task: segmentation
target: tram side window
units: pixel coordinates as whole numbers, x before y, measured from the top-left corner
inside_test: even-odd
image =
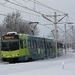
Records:
[[[33,45],[32,43],[34,49],[35,47],[34,40],[32,40]]]
[[[35,39],[35,43],[37,49],[37,41]]]
[[[36,48],[36,41],[34,40],[28,40],[28,47],[34,49],[32,48]]]
[[[43,41],[40,41],[40,48],[43,48]]]
[[[33,40],[31,40],[31,48],[33,48]]]
[[[24,40],[20,39],[20,46],[23,50],[23,41]]]
[[[36,48],[36,41],[35,40],[31,40],[31,46],[32,48]]]
[[[33,40],[29,40],[28,42],[28,46],[29,48],[33,48],[34,47]]]
[[[36,48],[43,48],[44,44],[45,43],[41,41],[37,41],[36,44]]]
[[[31,40],[28,40],[28,47],[31,48]]]
[[[36,42],[37,41],[33,40],[33,47],[36,48]]]
[[[36,47],[37,49],[37,41],[35,41]]]

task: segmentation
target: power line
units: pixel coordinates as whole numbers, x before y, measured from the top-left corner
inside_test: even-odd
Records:
[[[36,3],[49,9],[62,13],[66,13],[61,11],[60,11],[50,7],[36,0],[35,3]],[[31,0],[29,0],[32,2],[35,2]],[[24,1],[25,0],[23,0],[23,1]]]
[[[7,1],[10,3],[18,6],[29,10],[39,14],[44,15],[42,13],[35,10],[29,8],[25,6],[14,3],[10,1]]]
[[[14,10],[17,10],[17,9],[7,6],[0,3],[0,5],[2,5],[8,8],[7,8],[14,9]],[[46,25],[45,27],[49,28],[50,30],[51,28],[47,27]],[[43,24],[39,24],[44,26]],[[24,12],[24,11],[21,11],[21,12]],[[20,11],[19,9],[18,11]],[[26,12],[25,12],[26,13]],[[30,13],[29,13],[30,14]]]
[[[61,28],[58,27],[60,30],[62,30]],[[16,4],[16,5],[20,6],[20,5]],[[24,8],[23,6],[21,6],[22,7]],[[10,3],[12,3],[11,1]],[[14,2],[13,4],[15,4]],[[33,9],[32,11],[34,11]],[[47,28],[49,28],[48,26]],[[8,1],[9,2],[9,1]]]
[[[16,3],[9,1],[8,2],[10,3],[23,8],[26,9],[27,9],[36,13],[42,15],[42,13],[34,10],[22,5],[20,5]]]
[[[24,5],[19,2],[15,0],[14,0],[15,2],[21,5],[26,6]],[[35,9],[35,5],[34,6],[34,11]],[[34,3],[35,4],[35,0]],[[31,0],[29,0],[29,1],[30,1]]]
[[[12,0],[19,4],[25,6],[19,2],[15,0]]]
[[[31,9],[27,7],[25,7],[21,5],[8,1],[8,2],[21,7],[24,8],[28,9],[29,10],[33,11],[39,14],[43,14],[39,12]],[[10,8],[16,10],[17,10],[17,9],[4,5],[0,3],[0,5],[2,5],[8,8]],[[44,27],[46,27],[50,29],[52,29],[46,26]],[[22,12],[24,12],[23,10]],[[40,23],[40,25],[41,25],[41,24]],[[44,25],[43,24],[43,26],[44,26]]]
[[[43,14],[39,12],[29,8],[22,5],[21,5],[8,1],[8,2],[18,6],[24,8],[25,8],[32,11],[42,15]],[[48,6],[47,5],[47,7],[48,7]],[[49,8],[50,8],[50,7],[49,6]]]
[[[5,5],[1,3],[0,4],[1,5],[7,7],[7,8],[15,10],[28,14],[40,17],[40,15],[38,15],[27,12],[16,9]]]
[[[41,25],[49,29],[51,29],[51,28],[43,24],[39,23],[39,25]]]

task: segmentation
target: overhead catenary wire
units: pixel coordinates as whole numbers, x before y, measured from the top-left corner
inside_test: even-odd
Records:
[[[13,9],[15,8],[10,7],[8,7]],[[4,5],[7,7],[9,6]],[[46,27],[48,28],[47,25]],[[15,9],[15,10],[16,10],[17,9]],[[59,28],[59,27],[58,26],[58,28]]]
[[[61,11],[60,11],[56,9],[50,7],[36,0],[35,3],[36,3],[42,6],[52,10],[57,11],[55,12],[66,13]],[[29,1],[34,2],[33,0],[29,0]],[[25,0],[23,0],[23,1],[24,1]]]
[[[17,10],[17,9],[4,5],[3,6],[16,10]],[[46,26],[44,27],[46,27],[50,29],[52,29]],[[2,5],[1,2],[0,5]],[[21,6],[21,7],[25,8],[22,6]],[[32,11],[34,11],[33,9]],[[41,14],[40,12],[39,14]],[[16,4],[15,3],[15,5],[16,5]],[[19,5],[18,4],[18,6],[19,6]],[[23,11],[22,10],[22,12],[23,12]],[[44,26],[44,25],[43,24],[43,26]]]
[[[42,13],[29,8],[25,6],[14,3],[10,1],[8,1],[8,2],[18,6],[24,8],[25,8],[32,11],[37,13],[43,15]]]
[[[34,14],[27,12],[14,8],[11,7],[3,4],[1,2],[0,4],[1,6],[5,6],[7,8],[11,9],[22,12],[23,13],[24,13],[36,16],[40,17],[40,15]]]
[[[9,1],[10,0],[6,0],[4,1],[9,2],[13,4],[17,5],[21,7],[29,9],[27,7],[24,7],[14,3]],[[40,12],[32,10],[32,9],[29,10],[31,10],[35,12],[36,12],[40,13]],[[31,1],[33,0],[29,0],[27,1]],[[39,3],[41,2],[35,1]],[[40,3],[44,5],[46,4]],[[18,10],[14,8],[13,8],[13,9]],[[15,1],[17,2],[18,1],[14,0]],[[24,1],[26,0],[22,0]],[[9,7],[11,8],[13,7]],[[18,2],[18,3],[19,3],[20,2]],[[28,13],[28,12],[27,11],[27,13]],[[30,13],[29,12],[29,14],[30,14]],[[42,14],[43,13],[41,13],[41,14]]]
[[[63,31],[64,33],[64,30],[61,28],[57,26],[57,28]],[[73,36],[69,33],[68,32],[68,30],[65,31],[68,33],[73,39]],[[52,23],[51,25],[53,25]],[[44,25],[43,24],[43,26],[44,26]]]
[[[24,5],[19,2],[15,0],[12,0],[19,4],[24,6],[26,5]],[[36,0],[34,0],[34,3],[36,3]],[[43,14],[41,13],[42,16],[46,14]],[[35,8],[32,10],[35,11]],[[31,1],[33,0],[29,0],[27,1]],[[65,15],[64,13],[63,15]],[[35,6],[35,5],[34,4],[34,6]]]
[[[43,14],[39,12],[31,9],[27,7],[25,7],[21,5],[8,1],[9,2],[18,6],[28,9],[37,13],[42,15]],[[58,27],[58,28],[62,30],[62,29]]]
[[[17,3],[19,2],[15,3],[8,0],[9,3],[16,5],[23,8],[27,9],[36,13],[42,15],[42,13],[35,10],[29,8],[20,4]],[[35,0],[35,2],[36,2],[36,1]],[[50,8],[50,7],[49,6],[49,8]],[[63,13],[64,13],[64,12],[63,11]]]
[[[26,5],[24,5],[19,2],[15,0],[12,0],[19,4],[24,6]]]
[[[30,10],[40,14],[42,14],[42,13],[29,8],[24,6],[22,6],[22,4],[15,0],[14,1],[20,4],[21,4],[21,6],[12,2],[8,1],[10,0],[5,0],[6,2],[10,2],[11,3],[19,6]],[[35,2],[36,2],[45,6],[46,7],[52,8],[36,0]],[[32,1],[33,0],[28,0],[28,1]],[[62,11],[57,10],[60,12]],[[26,0],[22,0],[24,1]],[[63,11],[62,13],[64,13]],[[33,2],[34,2],[35,1],[33,1]],[[55,8],[55,10],[56,10],[56,9]],[[29,12],[29,14],[30,14],[30,13]]]
[[[41,25],[47,27],[48,29],[52,29],[49,27],[48,27],[44,24],[39,23],[39,25]],[[61,28],[57,26],[57,28],[64,32],[65,31]],[[53,24],[49,24],[52,25],[53,27]]]
[[[24,5],[19,2],[15,0],[12,0],[19,4],[24,6],[26,5]],[[35,11],[35,0],[34,3],[34,8],[33,8]],[[27,0],[30,1],[32,0]]]
[[[32,11],[38,14],[42,15],[42,13],[35,10],[29,8],[20,4],[12,2],[8,0],[8,2],[15,5],[28,10]]]
[[[25,6],[14,3],[8,0],[7,2],[8,2],[21,7],[24,8],[25,8],[34,12],[39,13],[37,14],[42,14],[42,13],[29,8]]]
[[[73,21],[72,22],[70,21],[70,17],[68,15],[67,18],[68,18],[70,23],[72,24],[69,25],[73,26],[74,23],[75,25],[75,20],[74,20],[71,18]]]
[[[49,29],[52,29],[50,27],[46,26],[43,24],[39,23],[39,25],[41,25]]]

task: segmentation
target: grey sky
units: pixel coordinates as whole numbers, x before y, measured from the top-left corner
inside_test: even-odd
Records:
[[[72,17],[70,18],[73,22],[74,21],[75,15],[75,9],[74,11],[75,4],[75,0],[36,0],[50,7],[58,10],[69,14],[69,17]],[[34,9],[38,11],[43,13],[44,14],[49,14],[47,15],[51,14],[49,15],[54,14],[55,11],[50,9],[48,9],[39,5],[35,4],[34,6],[34,3],[30,2],[32,1],[24,0],[27,2],[25,2],[22,0],[8,0],[16,3],[16,1],[26,6],[27,7],[32,8],[30,9]],[[28,10],[14,5],[7,2],[6,4],[5,1],[4,0],[0,0],[0,3],[5,3],[4,5],[7,5],[5,6],[0,5],[0,13],[5,14],[15,11],[17,10],[13,10],[6,7],[7,6],[14,8],[18,10],[25,11],[23,12],[28,12],[33,14],[40,15]],[[41,23],[42,24],[48,24],[51,22],[49,22],[43,18],[42,17],[34,16],[30,14],[23,13],[21,12],[23,19],[30,21],[37,21]],[[40,36],[46,35],[45,36],[51,32],[49,31],[53,29],[53,26],[48,26],[52,29],[49,29],[40,25],[38,25],[40,32]],[[1,16],[0,14],[0,20],[1,18],[0,22],[2,22],[2,21],[4,17],[5,16]],[[63,14],[64,13],[60,13],[56,12],[59,14]]]

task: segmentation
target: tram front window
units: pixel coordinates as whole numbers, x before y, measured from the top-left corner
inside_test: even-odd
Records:
[[[2,42],[1,50],[6,51],[11,50],[15,50],[19,49],[19,42],[17,41],[13,41],[11,42]]]

